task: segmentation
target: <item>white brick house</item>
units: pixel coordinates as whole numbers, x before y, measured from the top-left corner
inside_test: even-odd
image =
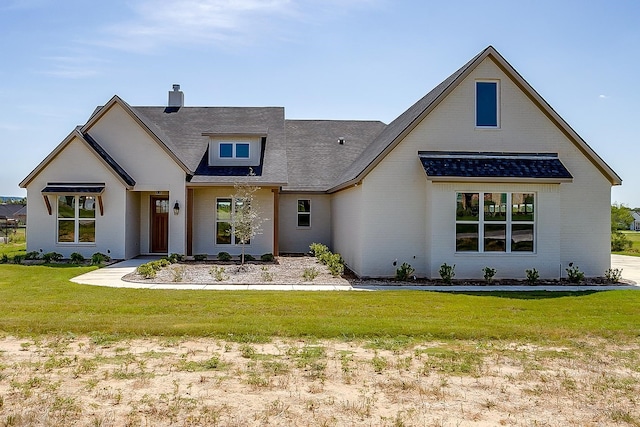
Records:
[[[258,199],[267,222],[263,233],[252,240],[248,253],[306,252],[311,242],[323,242],[342,255],[350,268],[361,276],[393,276],[399,262],[411,263],[419,277],[436,277],[441,264],[456,264],[456,278],[482,277],[482,267],[497,268],[497,277],[523,277],[525,269],[536,268],[542,277],[560,277],[571,261],[590,276],[600,276],[609,265],[610,186],[621,184],[621,179],[541,97],[493,47],[488,47],[388,125],[373,121],[287,120],[282,108],[185,107],[179,87],[174,87],[168,107],[132,107],[116,96],[67,137],[21,184],[30,199],[28,250],[90,253],[107,251],[115,258],[129,258],[148,253],[240,253],[229,230],[233,225],[233,182],[248,179],[261,187]],[[246,178],[250,166],[257,175]]]

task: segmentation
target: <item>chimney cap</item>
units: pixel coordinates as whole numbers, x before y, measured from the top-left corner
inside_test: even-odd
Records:
[[[175,84],[171,85],[173,86],[173,91],[179,91],[180,89],[180,84]]]

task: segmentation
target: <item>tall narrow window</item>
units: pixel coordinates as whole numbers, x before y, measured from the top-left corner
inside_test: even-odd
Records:
[[[95,196],[61,195],[58,198],[57,208],[58,216],[58,243],[91,243],[95,242]]]
[[[310,217],[311,213],[310,206],[310,199],[299,199],[297,205],[297,227],[310,227],[311,223]]]
[[[498,121],[499,111],[499,85],[497,81],[476,81],[476,127],[482,127],[497,128],[499,125]]]
[[[215,239],[217,245],[226,245],[239,244],[240,242],[236,239],[235,234],[234,220],[237,218],[236,213],[240,211],[244,205],[242,200],[236,199],[234,204],[232,198],[218,198],[216,202],[216,222]],[[248,245],[251,243],[250,240],[244,243]]]

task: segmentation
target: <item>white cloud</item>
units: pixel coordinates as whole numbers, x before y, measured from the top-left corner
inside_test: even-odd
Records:
[[[243,44],[258,40],[267,32],[272,34],[292,21],[304,21],[308,18],[318,18],[317,14],[323,14],[331,11],[344,13],[354,8],[365,7],[382,0],[291,0],[139,0],[131,6],[132,18],[103,28],[106,37],[93,43],[121,50],[149,53],[168,47],[189,44]]]
[[[608,99],[609,97],[609,96],[602,94],[600,94],[598,98],[601,99]]]

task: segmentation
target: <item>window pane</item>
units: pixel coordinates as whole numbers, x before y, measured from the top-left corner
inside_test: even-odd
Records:
[[[95,220],[79,220],[79,241],[84,243],[89,242],[95,242]]]
[[[484,126],[497,127],[497,82],[476,82],[476,126]]]
[[[487,221],[506,221],[507,209],[507,193],[485,193],[484,198],[484,219]]]
[[[227,222],[216,222],[216,244],[231,244],[231,223]]]
[[[79,196],[79,218],[95,218],[95,205],[96,201],[93,196]]]
[[[533,193],[513,193],[512,198],[512,221],[534,221],[534,205],[535,205]]]
[[[229,143],[221,143],[219,147],[220,151],[220,158],[232,158],[233,156],[233,144]]]
[[[236,145],[236,157],[239,158],[249,158],[249,144],[245,143],[239,143],[237,144]]]
[[[219,220],[231,220],[231,199],[217,199],[216,218]]]
[[[298,227],[309,227],[310,225],[310,214],[306,213],[299,213],[298,216]]]
[[[465,251],[478,251],[478,240],[479,242],[478,225],[476,224],[456,224],[456,251],[460,252]]]
[[[75,196],[58,196],[58,218],[75,218]]]
[[[456,220],[461,221],[478,221],[479,217],[479,193],[457,193],[457,197]]]
[[[58,242],[75,242],[75,220],[58,220]]]
[[[506,225],[484,225],[484,251],[489,252],[495,251],[502,252],[506,252]]]
[[[534,228],[533,224],[512,224],[511,248],[512,252],[533,252],[534,248]]]
[[[298,200],[298,212],[310,213],[310,200]]]

